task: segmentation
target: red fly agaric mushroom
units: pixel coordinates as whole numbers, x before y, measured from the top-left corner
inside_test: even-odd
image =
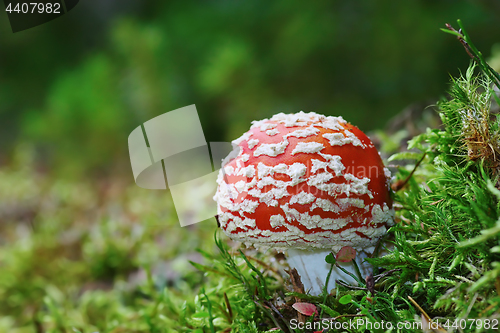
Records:
[[[392,225],[394,216],[388,183],[390,172],[384,165],[376,149],[370,140],[363,132],[340,117],[325,116],[314,113],[300,112],[296,114],[278,114],[269,119],[253,122],[250,130],[232,142],[235,149],[225,160],[217,181],[218,188],[214,198],[218,204],[218,218],[221,228],[231,239],[260,247],[269,247],[288,252],[288,263],[297,269],[306,290],[315,295],[321,294],[330,266],[324,259],[330,252],[337,253],[346,245],[356,250],[356,261],[362,273],[368,274],[372,268],[363,259],[373,253],[377,241],[385,234],[388,226]],[[334,267],[327,290],[332,290],[336,279],[353,282],[349,275]],[[352,261],[344,266],[348,271],[355,273]]]

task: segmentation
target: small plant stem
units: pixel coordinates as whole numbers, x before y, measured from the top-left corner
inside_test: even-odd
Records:
[[[352,260],[354,267],[355,270],[358,277],[359,277],[360,281],[363,281],[364,280],[361,274],[361,272],[357,263],[355,260]]]
[[[254,257],[247,255],[245,255],[248,259],[254,261],[260,265],[265,268],[271,273],[273,274],[273,275],[278,281],[283,282],[283,279],[277,270],[277,269],[262,261]]]
[[[239,250],[241,256],[247,264],[258,276],[260,281],[258,281],[259,283],[258,282],[259,291],[262,292],[262,295],[266,300],[269,296],[269,294],[267,285],[266,280],[262,273],[256,268],[250,262],[243,252]],[[262,281],[262,284],[259,282]]]
[[[356,282],[358,282],[359,285],[362,285],[363,283],[360,279],[350,272],[348,271],[347,270],[336,263],[336,267],[340,269],[345,273],[352,277]]]
[[[336,321],[341,318],[346,317],[364,317],[367,315],[361,314],[344,314],[346,315],[342,315],[332,318],[331,321]]]
[[[357,307],[361,309],[367,309],[361,305],[353,300],[352,303],[353,304]],[[368,313],[365,315],[375,322],[376,320],[377,322],[376,318],[369,313]],[[375,313],[374,314],[376,317]]]
[[[397,268],[399,269],[394,269],[386,271],[374,277],[376,278],[374,282],[375,284],[379,282],[380,280],[381,279],[386,276],[392,274],[392,273],[397,271],[401,271],[401,269]]]
[[[210,329],[212,333],[216,333],[213,323],[212,307],[211,302],[206,294],[204,288],[203,290],[203,287],[201,291],[207,303],[207,308],[209,316],[209,321]]]
[[[411,296],[408,296],[408,298],[411,302],[424,316],[429,322],[432,322],[432,319],[430,317],[420,306]]]
[[[462,24],[461,20],[457,20],[460,30],[458,31],[449,24],[445,24],[448,30],[443,29],[443,31],[450,32],[457,36],[458,40],[461,42],[469,56],[479,65],[481,69],[492,81],[500,90],[500,74],[488,65],[481,53],[475,46],[472,42],[468,34],[464,28]]]
[[[223,293],[225,294],[223,294],[226,305],[228,318],[228,320],[232,325],[233,319],[233,312],[228,298],[226,292]]]
[[[416,164],[412,171],[411,172],[402,183],[400,182],[396,182],[392,185],[392,189],[395,191],[399,191],[400,190],[406,185],[413,175],[426,156],[427,152],[425,152],[421,158]]]
[[[326,302],[327,297],[329,293],[328,292],[327,288],[331,275],[331,274],[333,270],[334,264],[331,264],[331,266],[328,274],[326,280],[323,292],[324,294],[323,300],[323,304],[327,303]],[[324,310],[322,307],[319,317],[322,318],[322,317]]]
[[[339,280],[336,280],[336,283],[341,285],[349,289],[360,290],[362,290],[366,291],[367,289],[368,288],[360,287],[352,286],[343,282]]]

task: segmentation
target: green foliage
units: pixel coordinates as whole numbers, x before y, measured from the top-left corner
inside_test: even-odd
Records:
[[[83,163],[91,169],[102,166],[102,157],[108,155],[111,159],[119,157],[108,154],[119,152],[116,148],[123,145],[124,127],[129,124],[124,110],[124,106],[120,99],[119,85],[116,67],[109,58],[103,55],[98,55],[87,60],[79,69],[61,76],[59,80],[53,85],[48,95],[47,101],[46,112],[41,112],[38,108],[25,116],[26,125],[25,132],[28,138],[45,147],[58,146],[58,152],[51,150],[50,157],[53,165],[60,165],[60,171],[75,175],[80,169],[78,164]],[[77,163],[67,163],[68,159]]]
[[[213,241],[202,236],[216,227],[206,223],[195,228],[180,228],[173,210],[173,205],[164,192],[147,191],[139,188],[118,183],[72,182],[44,177],[33,169],[33,153],[28,145],[17,149],[13,166],[0,170],[0,296],[0,332],[57,332],[64,331],[87,332],[180,332],[180,327],[188,327],[184,319],[186,312],[191,313],[198,307],[202,307],[203,298],[195,302],[195,293],[204,278],[189,264],[188,260],[202,261],[193,248],[199,247],[212,252]],[[175,234],[170,231],[174,228],[180,229]]]
[[[394,299],[411,295],[429,315],[453,318],[494,318],[500,309],[498,301],[498,280],[500,257],[496,250],[500,241],[499,225],[500,209],[498,191],[498,159],[500,127],[500,120],[489,112],[494,99],[492,83],[487,75],[474,73],[475,66],[471,65],[465,76],[453,80],[450,92],[451,99],[442,101],[438,104],[443,125],[443,130],[430,130],[410,141],[409,148],[420,152],[410,154],[399,154],[392,159],[422,159],[422,162],[406,187],[396,194],[396,199],[403,207],[398,213],[399,223],[390,230],[394,233],[394,248],[389,255],[370,261],[381,267],[402,269],[401,277],[387,278],[386,283]],[[410,174],[408,170],[401,169],[397,179],[403,180]]]

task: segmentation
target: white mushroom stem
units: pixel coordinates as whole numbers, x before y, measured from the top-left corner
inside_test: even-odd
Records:
[[[307,250],[288,249],[287,261],[290,267],[296,269],[301,278],[305,292],[315,296],[320,295],[323,291],[326,280],[332,264],[326,263],[325,258],[332,251],[321,249],[306,251]],[[357,251],[355,259],[348,263],[337,262],[342,268],[356,276],[358,276],[352,261],[356,261],[363,279],[374,271],[372,267],[368,262],[363,261],[368,255],[362,251]],[[357,284],[356,280],[334,265],[327,288],[328,293],[335,288],[335,280],[342,280],[350,284]]]

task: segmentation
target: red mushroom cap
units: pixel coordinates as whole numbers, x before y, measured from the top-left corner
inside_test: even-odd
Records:
[[[391,173],[384,165],[376,149],[370,140],[363,132],[340,117],[329,117],[313,113],[300,112],[296,114],[278,114],[269,119],[254,122],[249,131],[232,143],[237,149],[226,160],[230,159],[219,173],[217,194],[213,197],[217,201],[220,226],[230,238],[249,244],[272,247],[282,250],[288,248],[306,249],[321,248],[337,252],[344,246],[350,246],[357,250],[372,252],[375,244],[393,222],[394,215],[388,182]]]

